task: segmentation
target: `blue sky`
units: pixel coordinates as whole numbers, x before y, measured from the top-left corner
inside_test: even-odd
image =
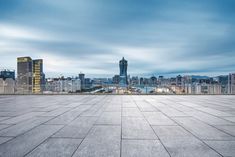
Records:
[[[21,56],[30,56],[33,58],[44,58],[44,71],[48,77],[63,75],[75,75],[80,72],[84,72],[89,76],[111,76],[119,73],[118,62],[123,56],[129,61],[128,73],[132,75],[156,75],[197,74],[213,76],[219,74],[226,74],[235,70],[235,0],[229,0],[129,0],[19,0],[0,0],[0,67],[16,69],[16,57]]]

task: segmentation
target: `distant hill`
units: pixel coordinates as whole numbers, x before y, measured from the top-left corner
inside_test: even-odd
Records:
[[[206,76],[194,75],[192,75],[192,78],[197,79],[207,79],[211,77]]]

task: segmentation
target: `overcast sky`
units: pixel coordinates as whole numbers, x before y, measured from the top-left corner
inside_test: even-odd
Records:
[[[0,0],[0,67],[16,69],[16,58],[19,56],[30,56],[34,59],[40,58],[44,59],[44,71],[47,77],[63,75],[67,76],[71,75],[75,76],[80,72],[93,76],[111,76],[119,73],[118,61],[124,56],[128,61],[128,73],[132,75],[160,75],[193,74],[210,75],[225,74],[235,71],[235,0]]]

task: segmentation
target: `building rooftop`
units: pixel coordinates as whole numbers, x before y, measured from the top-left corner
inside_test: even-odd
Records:
[[[53,157],[95,157],[155,157],[196,157],[235,156],[235,96],[140,96],[134,95],[130,96],[124,95],[82,95],[26,96],[8,96],[4,95],[0,97],[0,157],[20,157],[24,156],[29,157],[44,157],[48,156]]]

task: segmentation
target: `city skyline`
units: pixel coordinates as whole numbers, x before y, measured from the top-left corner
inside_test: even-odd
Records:
[[[158,77],[173,78],[179,76],[191,76],[197,78],[211,78],[221,76],[227,76],[230,74],[234,74],[234,72],[222,73],[218,73],[215,75],[208,75],[208,73],[206,73],[203,75],[202,75],[195,73],[189,74],[191,73],[176,73],[161,75],[163,74],[150,74],[146,75],[134,74],[130,74],[129,69],[127,74],[127,69],[126,69],[125,79],[127,79],[127,75],[129,77],[138,77],[143,78],[154,77]],[[85,73],[82,71],[75,73],[65,73],[61,71],[60,74],[52,75],[45,73],[44,74],[45,76],[43,77],[48,78],[59,78],[63,77],[68,78],[80,77],[81,73],[83,76]],[[112,78],[113,76],[117,76],[117,73],[119,77],[121,75],[121,69],[124,69],[120,67],[120,63],[123,60],[127,62],[128,62],[123,56],[122,59],[118,62],[117,60],[116,64],[118,64],[119,62],[119,68],[117,72],[113,72],[113,74],[105,75],[91,75],[86,73],[86,74],[87,77],[92,79],[99,78]],[[18,58],[30,58],[31,60],[31,56],[18,56],[16,59],[17,66],[16,69],[4,68],[0,68],[0,70],[5,71],[12,71],[17,74],[18,72]],[[41,60],[41,61],[45,59],[36,59],[33,61]],[[100,77],[101,76],[103,77]]]
[[[227,75],[222,75],[215,77],[186,75],[186,76],[177,75],[176,77],[172,77],[168,78],[160,75],[158,77],[152,76],[149,78],[144,77],[132,76],[128,75],[128,61],[123,57],[119,62],[119,75],[115,75],[111,78],[90,78],[85,76],[85,73],[80,72],[78,76],[74,77],[70,77],[62,76],[54,78],[46,78],[45,74],[43,70],[43,59],[32,59],[29,55],[24,57],[17,57],[17,79],[15,76],[15,71],[4,69],[6,70],[0,70],[0,93],[7,94],[21,93],[25,94],[64,93],[104,93],[121,94],[133,93],[166,94],[235,94],[235,73],[230,73]]]
[[[0,1],[0,12],[1,16],[0,23],[0,52],[1,58],[0,67],[5,68],[16,69],[16,64],[15,59],[19,56],[30,56],[33,58],[43,58],[45,67],[44,71],[48,77],[56,77],[62,74],[66,76],[75,76],[80,72],[86,73],[87,77],[110,77],[116,74],[120,70],[116,64],[119,59],[123,57],[127,58],[129,63],[128,70],[130,75],[147,76],[155,75],[174,76],[179,74],[216,76],[234,72],[235,63],[234,28],[235,20],[233,19],[235,2],[231,0],[223,2],[218,0],[194,1],[161,1],[153,0],[145,2],[139,0],[135,1],[96,1],[92,0],[84,1],[72,1],[68,2],[61,0],[54,2],[49,2],[45,0],[39,1],[30,1],[26,0],[16,1]]]

